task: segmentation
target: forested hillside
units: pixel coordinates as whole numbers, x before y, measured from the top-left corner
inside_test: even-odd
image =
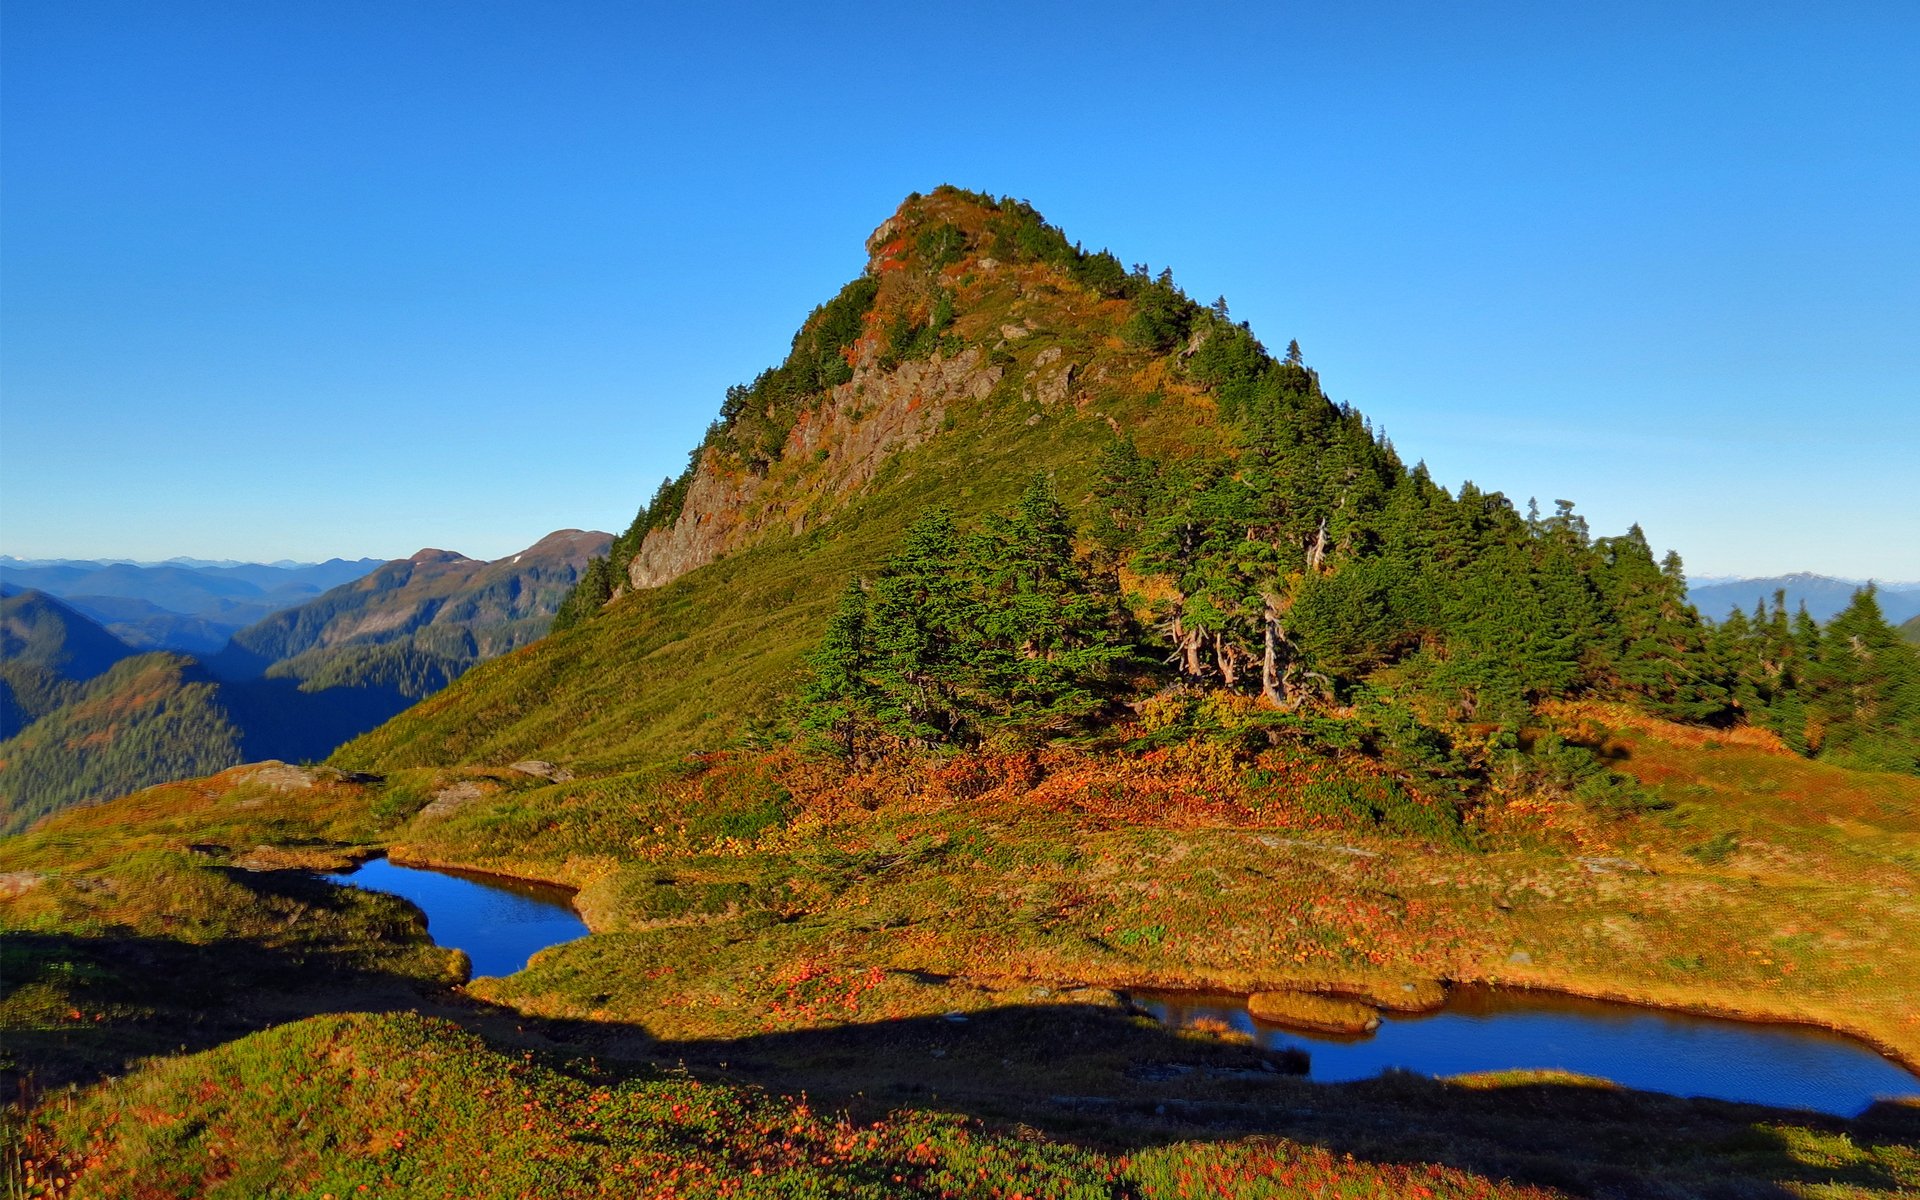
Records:
[[[94,622],[43,592],[29,590],[0,597],[0,741],[12,736],[29,723],[71,699],[78,684],[94,677],[135,652]]]
[[[241,631],[208,665],[224,678],[243,679],[263,675],[296,680],[309,689],[366,685],[391,687],[414,699],[436,692],[476,662],[506,653],[545,635],[554,614],[593,557],[608,550],[611,534],[561,529],[516,554],[488,562],[433,548],[385,565],[363,577]]]
[[[813,656],[808,710],[841,712],[832,736],[851,751],[865,733],[922,747],[1024,742],[1088,731],[1154,696],[1196,723],[1211,694],[1257,702],[1269,721],[1325,739],[1399,744],[1443,776],[1488,769],[1548,700],[1624,700],[1653,715],[1718,726],[1762,724],[1798,750],[1901,771],[1920,767],[1920,671],[1865,592],[1824,630],[1777,612],[1712,626],[1689,605],[1679,556],[1658,553],[1639,528],[1597,537],[1568,500],[1547,513],[1468,483],[1448,490],[1327,393],[1296,343],[1276,357],[1220,302],[1201,306],[1153,271],[1075,246],[1025,205],[948,190],[912,199],[869,240],[869,269],[805,322],[786,361],[733,390],[682,476],[666,481],[564,606],[551,645],[485,672],[341,752],[343,763],[387,766],[549,752],[612,766],[727,738],[742,713],[772,714],[799,685],[802,651],[828,633],[829,596],[844,596],[826,649]]]

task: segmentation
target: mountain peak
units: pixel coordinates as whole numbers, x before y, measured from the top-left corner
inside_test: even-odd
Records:
[[[1150,363],[1175,351],[1177,338],[1122,336],[1139,297],[1158,312],[1193,307],[1169,282],[1129,276],[1110,253],[1083,253],[1026,202],[945,186],[910,196],[867,238],[868,268],[802,321],[785,361],[727,392],[720,415],[679,479],[668,481],[613,549],[611,588],[651,588],[774,535],[800,536],[852,502],[895,459],[995,410],[995,437],[1005,443],[1007,425],[1024,430],[1046,423],[1097,423],[1103,432],[1121,427],[1095,402],[1132,391],[1167,392]],[[1143,367],[1157,375],[1134,380]]]
[[[408,558],[408,562],[417,565],[440,563],[456,563],[477,561],[457,552],[433,548],[423,548]]]
[[[993,222],[1015,204],[943,184],[929,194],[913,193],[867,237],[868,274],[877,277],[941,259],[954,262],[980,247]]]

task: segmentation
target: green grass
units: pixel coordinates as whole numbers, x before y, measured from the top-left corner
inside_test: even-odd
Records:
[[[990,396],[949,407],[940,434],[843,495],[809,455],[772,464],[747,514],[764,539],[498,661],[336,752],[335,765],[378,777],[241,769],[58,816],[0,845],[8,1071],[56,1092],[11,1118],[13,1191],[87,1195],[1246,1195],[1891,1195],[1920,1185],[1911,1112],[1890,1108],[1853,1122],[1659,1097],[1522,1072],[1450,1082],[1396,1076],[1330,1089],[1287,1077],[1242,1038],[1161,1028],[1125,1009],[1112,988],[1324,989],[1379,1004],[1436,994],[1441,980],[1508,983],[1849,1030],[1920,1062],[1920,780],[1818,764],[1604,708],[1562,706],[1545,720],[1607,764],[1576,787],[1493,781],[1447,791],[1328,739],[1252,737],[1223,700],[1208,728],[1141,721],[1091,747],[885,759],[851,768],[767,744],[799,667],[848,576],[874,568],[916,516],[939,503],[967,516],[1006,505],[1037,470],[1082,509],[1111,417],[1154,453],[1190,453],[1220,435],[1208,404],[1155,359],[1113,341],[1128,313],[1028,264],[951,277],[965,337],[986,346],[1014,321],[1034,329],[991,352],[1007,374]],[[457,988],[459,957],[433,948],[409,905],[324,886],[307,875],[383,849],[394,857],[570,884],[594,935],[545,952],[519,974]],[[1030,368],[1057,347],[1099,404],[1042,406],[1028,394]],[[505,768],[529,756],[566,764],[578,777],[550,784]]]

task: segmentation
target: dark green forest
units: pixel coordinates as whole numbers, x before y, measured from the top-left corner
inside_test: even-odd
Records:
[[[866,589],[855,582],[825,633],[804,698],[807,721],[849,747],[861,720],[920,745],[974,744],[990,733],[1028,737],[1070,733],[1117,702],[1171,686],[1262,696],[1277,712],[1331,710],[1361,699],[1401,701],[1432,726],[1511,738],[1544,700],[1588,697],[1629,702],[1657,717],[1724,727],[1745,721],[1774,731],[1794,750],[1865,768],[1920,771],[1920,654],[1884,621],[1870,587],[1824,627],[1781,604],[1713,625],[1689,606],[1680,556],[1657,557],[1638,525],[1615,537],[1595,537],[1569,500],[1547,516],[1466,484],[1453,494],[1399,456],[1355,411],[1328,401],[1295,345],[1278,361],[1219,306],[1168,305],[1143,336],[1199,343],[1186,368],[1215,391],[1236,435],[1237,454],[1209,460],[1154,460],[1123,437],[1107,450],[1090,528],[1074,529],[1061,503],[1038,483],[1020,509],[962,537],[944,513],[930,513]],[[1139,588],[1120,603],[1122,576]]]

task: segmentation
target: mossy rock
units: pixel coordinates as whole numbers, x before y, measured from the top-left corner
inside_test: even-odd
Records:
[[[1304,992],[1272,991],[1252,994],[1247,1003],[1248,1012],[1258,1020],[1306,1031],[1342,1034],[1365,1034],[1377,1029],[1380,1023],[1380,1014],[1372,1005],[1347,997]]]

